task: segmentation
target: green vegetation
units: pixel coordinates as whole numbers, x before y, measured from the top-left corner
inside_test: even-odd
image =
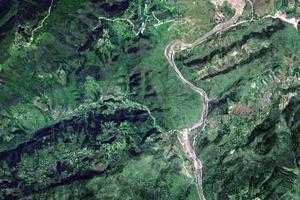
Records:
[[[298,4],[300,3],[296,0],[286,1],[288,0],[277,0],[275,3],[275,10],[278,11],[287,12],[285,13],[291,14],[295,13],[297,8],[297,4]]]
[[[292,123],[290,116],[299,112],[299,107],[291,109],[299,99],[298,91],[299,85],[297,78],[299,74],[299,59],[296,58],[299,53],[299,34],[294,28],[272,21],[258,21],[248,26],[236,28],[237,30],[226,33],[219,38],[211,40],[201,47],[179,57],[178,62],[185,63],[182,67],[189,69],[184,72],[198,85],[206,89],[213,98],[222,102],[212,108],[207,127],[200,135],[198,147],[206,167],[205,189],[208,199],[213,199],[217,194],[219,199],[254,199],[258,197],[262,199],[298,199],[289,192],[293,191],[296,175],[294,170],[298,169],[297,159],[292,161],[288,159],[298,154],[298,147],[293,148],[294,145],[298,145],[298,136],[296,136],[299,126],[290,125],[298,120],[294,117]],[[199,73],[207,66],[208,75],[200,80]],[[248,55],[250,59],[243,59]],[[264,46],[263,51],[259,50]]]
[[[223,13],[226,18],[228,18],[232,17],[235,13],[235,11],[231,8],[230,4],[226,1],[225,1],[222,6],[220,10],[221,12],[222,13]]]
[[[191,164],[187,162],[177,140],[176,130],[186,127],[196,121],[201,113],[201,99],[186,86],[179,81],[164,57],[164,49],[169,42],[178,38],[191,42],[212,28],[216,23],[214,19],[215,9],[209,1],[171,1],[163,0],[143,1],[111,0],[107,1],[93,0],[72,1],[66,0],[55,1],[50,14],[43,26],[34,35],[33,42],[29,44],[32,30],[45,16],[50,0],[43,3],[33,0],[20,3],[13,1],[0,14],[0,199],[136,199],[197,200],[197,193],[192,174]],[[195,145],[204,165],[204,192],[207,199],[297,199],[299,195],[299,118],[300,34],[292,26],[270,19],[263,19],[234,28],[209,40],[201,46],[177,55],[175,60],[183,74],[196,85],[206,90],[211,101],[209,115],[205,129],[199,132]],[[297,2],[276,1],[275,10],[285,11],[292,15],[297,14]],[[234,14],[226,3],[221,10],[228,18]],[[246,16],[250,13],[248,5]]]

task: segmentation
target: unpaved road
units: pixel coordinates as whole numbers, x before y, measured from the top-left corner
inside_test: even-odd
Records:
[[[191,125],[181,130],[178,139],[187,157],[193,166],[199,198],[201,200],[205,200],[205,197],[203,193],[202,182],[203,167],[202,162],[196,154],[195,149],[193,145],[194,141],[196,135],[191,132],[196,129],[201,130],[205,126],[208,112],[209,99],[205,91],[201,88],[196,86],[185,78],[180,71],[176,65],[175,60],[175,54],[182,51],[187,49],[191,49],[203,43],[210,37],[222,32],[224,32],[232,28],[245,23],[254,21],[253,14],[254,14],[252,1],[248,0],[247,1],[250,5],[252,9],[252,16],[250,20],[238,21],[243,12],[245,4],[241,5],[238,5],[235,15],[230,19],[224,22],[217,25],[211,30],[196,40],[192,43],[186,43],[179,39],[171,42],[167,45],[165,49],[164,54],[169,64],[176,73],[177,76],[181,82],[187,85],[194,91],[202,98],[202,110],[201,115],[198,121]],[[300,18],[287,18],[287,15],[283,13],[277,13],[274,15],[268,15],[262,18],[268,18],[279,19],[283,21],[292,24],[296,30],[300,21]]]
[[[208,107],[209,99],[205,91],[201,88],[196,86],[192,83],[186,79],[184,77],[176,65],[174,58],[176,53],[188,49],[193,48],[203,43],[210,37],[218,33],[223,32],[231,28],[241,24],[241,22],[237,22],[239,17],[236,15],[229,20],[224,22],[217,25],[210,31],[205,34],[196,40],[192,43],[186,43],[181,40],[176,40],[169,43],[165,49],[164,53],[167,60],[169,64],[176,73],[177,77],[185,84],[187,85],[194,91],[202,98],[202,110],[200,118],[198,121],[180,131],[180,135],[178,137],[180,143],[188,159],[192,163],[195,175],[198,194],[200,199],[205,200],[202,187],[202,162],[196,154],[195,149],[193,143],[195,137],[192,133],[193,130],[198,129],[202,129],[205,125],[208,112]]]

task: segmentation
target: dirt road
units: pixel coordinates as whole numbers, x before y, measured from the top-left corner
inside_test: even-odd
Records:
[[[201,159],[197,155],[194,148],[193,143],[196,135],[191,132],[196,129],[201,130],[205,125],[208,112],[208,107],[209,99],[205,91],[201,88],[196,86],[192,83],[186,79],[184,77],[176,65],[174,58],[176,53],[184,50],[193,48],[203,43],[210,37],[218,33],[223,32],[242,23],[238,21],[239,16],[235,15],[235,16],[228,20],[215,26],[212,30],[200,37],[192,43],[186,43],[181,40],[176,40],[169,43],[165,49],[164,53],[167,60],[169,64],[176,73],[177,77],[185,84],[187,85],[194,91],[202,98],[202,110],[201,115],[198,121],[180,131],[180,135],[178,137],[180,143],[187,157],[190,161],[192,163],[195,175],[198,194],[200,200],[205,200],[205,197],[203,193],[202,182],[202,169],[203,167]]]

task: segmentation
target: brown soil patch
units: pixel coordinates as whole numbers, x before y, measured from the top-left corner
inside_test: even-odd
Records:
[[[246,5],[245,0],[215,0],[211,0],[212,4],[214,4],[217,10],[218,10],[219,7],[223,6],[224,2],[227,1],[233,10],[235,10],[235,15],[240,16],[242,15],[245,5]]]
[[[276,0],[255,0],[253,4],[255,13],[259,16],[263,16],[270,12],[272,9],[274,5],[275,1]]]

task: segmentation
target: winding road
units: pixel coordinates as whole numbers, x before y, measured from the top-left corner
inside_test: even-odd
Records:
[[[196,40],[192,43],[186,43],[179,39],[171,42],[167,45],[165,49],[164,54],[169,64],[176,73],[177,76],[180,81],[188,86],[199,95],[202,99],[202,110],[201,115],[198,121],[191,125],[181,130],[179,136],[178,134],[178,139],[189,161],[192,163],[194,171],[196,182],[197,189],[200,200],[206,200],[203,192],[202,181],[203,167],[202,162],[195,152],[194,141],[196,137],[196,134],[192,134],[193,130],[197,129],[201,130],[205,127],[208,111],[209,99],[205,91],[201,88],[196,86],[185,78],[180,71],[176,65],[175,60],[175,54],[179,52],[183,51],[187,49],[191,49],[201,44],[206,41],[210,37],[222,32],[224,32],[232,28],[245,23],[254,21],[254,14],[252,1],[248,0],[247,1],[252,8],[252,16],[250,20],[239,21],[240,16],[242,15],[243,11],[245,5],[236,10],[235,15],[230,19],[217,25],[211,30]],[[264,19],[267,18],[279,19],[284,22],[292,24],[296,30],[300,21],[300,18],[287,18],[287,15],[279,12],[274,15],[268,15],[262,18]]]
[[[199,120],[193,124],[181,130],[179,136],[178,134],[178,139],[189,161],[192,163],[195,175],[197,189],[200,200],[205,200],[202,184],[202,169],[203,167],[202,162],[196,152],[193,144],[196,134],[192,134],[192,131],[196,129],[203,129],[206,123],[207,116],[208,110],[209,99],[205,91],[201,88],[196,86],[185,78],[180,71],[176,65],[175,60],[175,54],[184,50],[193,48],[205,42],[208,38],[212,36],[230,29],[247,21],[238,22],[239,15],[235,15],[230,19],[217,25],[211,30],[196,40],[192,43],[186,43],[179,39],[171,42],[167,45],[165,49],[164,54],[169,64],[175,72],[180,81],[187,85],[194,91],[202,98],[202,110],[201,115]]]

